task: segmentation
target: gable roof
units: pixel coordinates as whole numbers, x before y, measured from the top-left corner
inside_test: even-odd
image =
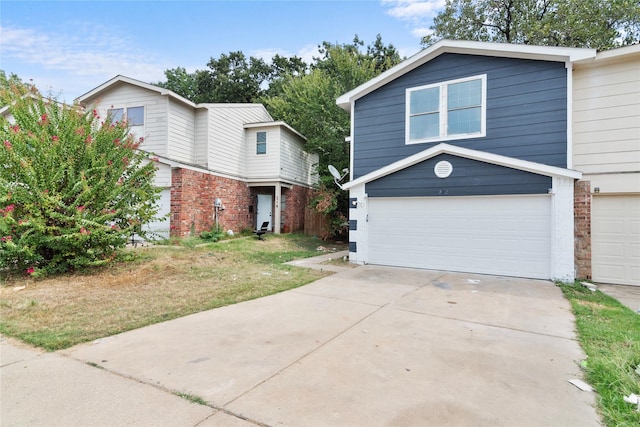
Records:
[[[307,138],[284,121],[272,121],[268,122],[264,122],[246,123],[242,126],[246,129],[252,128],[271,127],[280,127],[284,128],[301,138],[305,141],[307,141]]]
[[[181,103],[189,106],[195,109],[220,109],[243,108],[257,108],[263,110],[267,117],[271,117],[263,104],[257,103],[201,103],[197,104],[168,89],[167,89],[122,75],[118,75],[113,78],[80,96],[75,99],[75,101],[81,103],[97,98],[104,93],[110,90],[115,86],[121,84],[127,84],[139,87],[151,91],[155,92],[160,95],[167,96]]]
[[[440,41],[421,51],[397,65],[350,91],[337,98],[336,104],[349,112],[351,103],[393,80],[445,53],[452,53],[539,60],[562,62],[576,62],[595,58],[597,49],[573,48],[525,45],[517,44],[481,42],[468,41],[440,40]]]
[[[470,159],[546,176],[579,179],[583,176],[581,172],[533,162],[471,149],[465,148],[444,143],[440,143],[432,147],[383,167],[373,171],[347,183],[343,184],[342,188],[346,190],[360,184],[365,184],[409,167],[441,154],[449,154]]]
[[[171,97],[183,103],[191,106],[195,108],[198,106],[191,101],[181,96],[170,90],[121,75],[118,75],[113,78],[84,94],[76,98],[76,101],[81,103],[83,102],[97,97],[115,85],[120,83],[124,83],[140,87],[157,93],[163,95]]]

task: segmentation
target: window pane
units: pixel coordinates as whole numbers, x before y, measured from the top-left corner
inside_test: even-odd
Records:
[[[257,149],[256,153],[259,154],[266,154],[266,143],[257,143]]]
[[[121,121],[123,117],[124,112],[124,108],[119,108],[117,109],[111,109],[107,110],[108,116],[110,117],[111,121],[112,124]]]
[[[474,107],[472,108],[463,109],[448,112],[448,135],[458,134],[476,133],[481,131],[481,107]]]
[[[462,108],[472,106],[477,106],[481,104],[481,95],[482,85],[481,80],[472,80],[448,85],[448,96],[447,94],[448,102],[448,109],[450,110],[458,108]]]
[[[434,113],[432,114],[428,114],[410,117],[410,140],[414,140],[439,136],[439,113]]]
[[[439,110],[439,87],[432,88],[414,91],[410,93],[410,114],[413,114],[429,112],[435,112]]]
[[[144,125],[144,107],[132,107],[127,109],[127,120],[129,125],[133,126],[140,125]]]
[[[266,143],[267,139],[266,140],[267,133],[265,132],[257,132],[257,142],[260,143]]]

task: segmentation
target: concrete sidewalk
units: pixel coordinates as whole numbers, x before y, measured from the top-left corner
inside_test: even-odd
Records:
[[[567,380],[582,377],[577,362],[584,357],[575,339],[570,308],[557,286],[545,281],[405,269],[364,266],[356,268],[341,267],[342,271],[301,288],[135,330],[56,353],[43,354],[3,341],[1,365],[1,426],[65,425],[280,426],[415,426],[419,425],[472,426],[600,426],[594,407],[594,394],[578,390]],[[205,400],[208,406],[198,405],[175,395],[175,391]]]

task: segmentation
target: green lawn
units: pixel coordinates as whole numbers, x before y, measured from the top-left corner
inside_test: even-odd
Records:
[[[599,291],[593,292],[577,283],[575,285],[565,284],[559,286],[571,303],[576,319],[577,330],[580,343],[588,357],[584,364],[586,381],[597,390],[598,409],[608,427],[628,426],[640,427],[640,414],[637,410],[637,406],[624,402],[623,397],[633,393],[640,394],[640,375],[636,371],[640,365],[640,315]]]

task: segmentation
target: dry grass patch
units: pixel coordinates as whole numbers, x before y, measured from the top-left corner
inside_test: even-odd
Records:
[[[291,289],[318,279],[329,273],[283,265],[285,261],[315,255],[316,240],[296,235],[283,237],[270,236],[265,242],[250,238],[214,243],[196,248],[148,247],[136,249],[137,260],[112,265],[89,274],[72,274],[37,281],[14,278],[5,281],[0,288],[0,332],[49,350],[55,350],[166,320]]]

